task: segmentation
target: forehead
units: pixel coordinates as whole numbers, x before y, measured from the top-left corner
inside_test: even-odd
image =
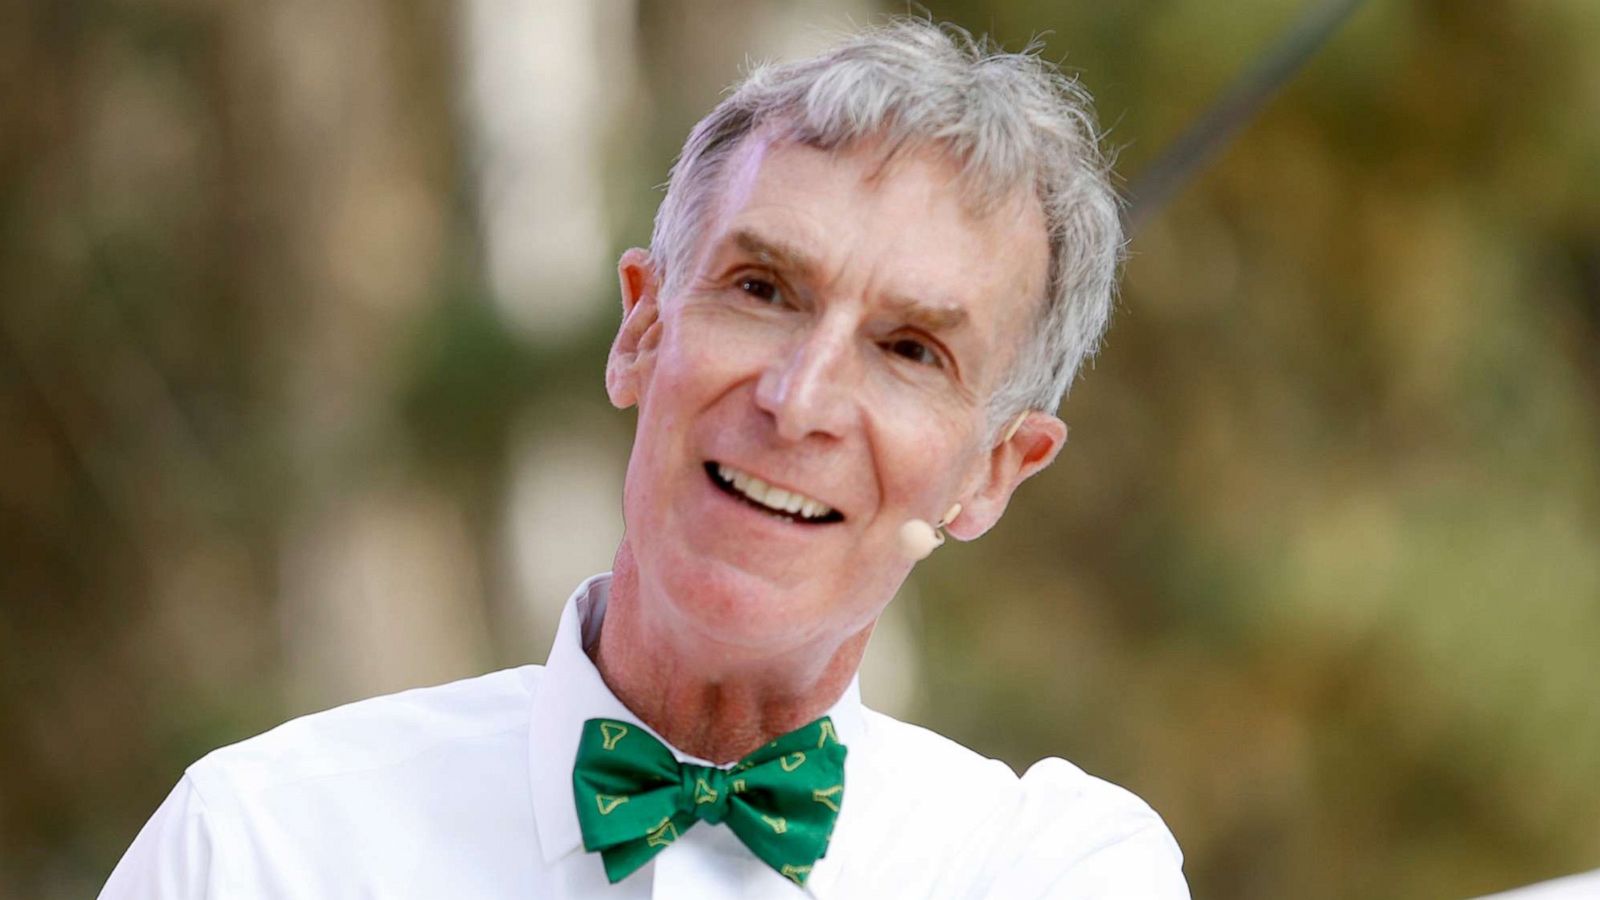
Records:
[[[819,270],[816,275],[834,285],[859,287],[868,299],[881,295],[906,297],[931,306],[960,306],[994,350],[1002,350],[1031,324],[1046,283],[1049,252],[1042,209],[1032,191],[1020,190],[975,207],[955,163],[929,146],[892,153],[879,142],[862,142],[843,149],[824,150],[759,134],[750,136],[729,161],[716,209],[703,240],[711,254],[745,242],[752,232],[802,252]]]

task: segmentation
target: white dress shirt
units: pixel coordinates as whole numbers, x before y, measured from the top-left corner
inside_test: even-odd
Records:
[[[1019,779],[1003,762],[987,759],[941,736],[862,707],[855,682],[828,712],[847,751],[844,801],[830,847],[802,890],[751,855],[727,827],[698,822],[646,866],[614,886],[607,883],[600,855],[583,851],[570,776],[584,720],[597,717],[639,722],[607,688],[584,649],[597,637],[610,585],[609,574],[585,581],[566,604],[548,663],[368,700],[294,720],[257,737],[216,751],[192,765],[128,850],[100,895],[103,900],[214,898],[619,898],[852,897],[1135,898],[1188,898],[1178,847],[1160,818],[1138,798],[1059,759],[1042,760]],[[680,761],[707,763],[673,750]]]
[[[1595,900],[1600,897],[1600,869],[1568,876],[1480,898],[1480,900]]]

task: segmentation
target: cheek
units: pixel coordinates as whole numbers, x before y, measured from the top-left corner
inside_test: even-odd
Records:
[[[635,442],[636,463],[641,470],[661,470],[682,465],[684,454],[693,449],[697,428],[716,427],[712,413],[721,399],[747,381],[759,376],[762,361],[772,358],[770,335],[720,316],[702,314],[692,307],[663,321],[661,334],[643,384]]]
[[[887,416],[879,433],[877,460],[887,508],[923,518],[941,515],[956,496],[972,458],[966,439],[972,428],[964,418],[946,416],[925,408],[921,413]]]
[[[787,339],[789,332],[778,323],[761,321],[754,317],[718,308],[712,304],[690,301],[664,330],[658,365],[671,368],[670,379],[679,386],[704,385],[711,389],[728,385],[758,372],[761,366],[771,361]]]
[[[664,424],[675,428],[679,420],[704,403],[705,395],[715,392],[717,385],[725,380],[730,361],[727,355],[715,352],[715,343],[704,339],[688,322],[678,322],[664,327],[662,338],[656,350],[648,382],[649,402],[642,407],[641,428],[646,418],[656,425]]]

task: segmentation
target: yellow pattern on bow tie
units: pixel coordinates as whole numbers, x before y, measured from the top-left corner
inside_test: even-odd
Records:
[[[825,719],[821,724],[819,731],[819,737],[817,745],[818,750],[824,747],[830,738],[836,743],[840,743],[839,739],[831,719]]]
[[[805,877],[813,868],[809,865],[799,865],[785,864],[780,868],[780,873],[798,885],[804,886]]]
[[[805,762],[806,756],[803,751],[796,751],[781,758],[779,761],[784,772],[792,772]]]
[[[609,751],[614,750],[618,742],[628,733],[629,729],[624,725],[606,722],[600,725],[604,750]]]
[[[597,805],[599,813],[603,816],[608,815],[622,804],[628,802],[629,797],[625,796],[617,796],[601,794],[596,794]]]
[[[774,833],[780,835],[786,833],[787,829],[787,821],[785,817],[779,816],[775,817],[764,815],[761,815],[762,820],[772,828]]]
[[[675,841],[679,836],[677,827],[671,822],[670,818],[666,818],[646,835],[647,845],[651,847],[666,847]]]
[[[842,784],[824,789],[816,789],[812,791],[813,800],[826,806],[831,810],[837,813],[841,809],[834,800],[842,791]]]

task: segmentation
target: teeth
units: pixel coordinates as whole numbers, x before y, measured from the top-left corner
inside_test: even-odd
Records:
[[[733,486],[735,490],[757,503],[774,510],[800,515],[805,518],[819,518],[833,512],[831,507],[819,501],[769,485],[760,479],[723,464],[718,464],[716,470],[719,477]]]

